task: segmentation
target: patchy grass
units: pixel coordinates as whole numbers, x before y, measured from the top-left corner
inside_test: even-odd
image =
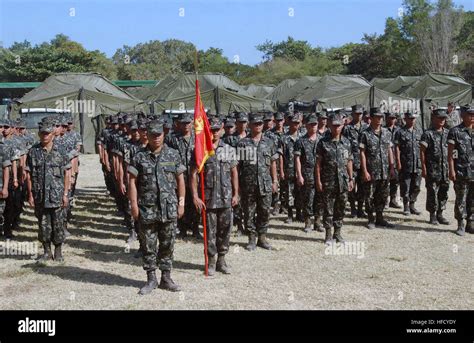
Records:
[[[70,227],[73,236],[68,239],[64,251],[66,261],[62,264],[51,262],[44,266],[37,266],[31,259],[12,256],[1,256],[0,287],[0,309],[287,309],[472,309],[474,305],[474,289],[466,286],[474,279],[472,264],[474,260],[474,236],[467,234],[464,238],[454,235],[453,201],[454,194],[451,188],[446,214],[452,225],[432,227],[428,224],[428,213],[407,218],[392,209],[387,210],[387,219],[397,224],[395,229],[366,230],[364,220],[346,218],[342,234],[348,242],[363,244],[364,252],[352,250],[343,254],[329,253],[323,242],[323,233],[304,234],[302,223],[284,224],[281,216],[272,219],[268,237],[277,250],[248,252],[244,249],[246,238],[233,235],[227,259],[233,273],[227,276],[218,273],[212,278],[203,277],[203,244],[192,240],[177,240],[172,278],[182,286],[183,292],[171,293],[157,289],[149,296],[142,297],[136,294],[146,278],[141,261],[133,257],[138,244],[134,243],[129,250],[125,243],[127,233],[110,197],[106,195],[97,155],[82,156],[74,221]],[[16,241],[37,242],[37,225],[31,209],[26,209]],[[418,202],[419,210],[424,208],[425,192],[424,186]]]

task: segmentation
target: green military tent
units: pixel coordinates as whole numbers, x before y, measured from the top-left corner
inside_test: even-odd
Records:
[[[225,114],[232,111],[257,111],[262,110],[273,111],[270,100],[256,98],[251,95],[241,86],[224,75],[219,73],[203,73],[198,75],[200,86],[201,96],[205,107],[212,112]],[[159,82],[157,86],[151,88],[144,99],[147,103],[152,103],[154,113],[160,113],[164,110],[182,111],[194,109],[195,95],[195,73],[185,73],[176,75],[169,75]]]
[[[316,82],[320,79],[320,77],[310,76],[305,76],[298,79],[290,79],[284,80],[278,85],[275,88],[266,98],[271,100],[274,107],[278,108],[280,110],[286,110],[289,103],[295,101],[301,93],[312,86]]]
[[[408,97],[415,98],[420,102],[420,106],[423,113],[424,123],[425,128],[429,126],[430,122],[430,107],[446,107],[448,102],[453,102],[458,105],[461,105],[472,102],[472,85],[467,82],[460,76],[449,74],[429,73],[421,76],[399,76],[395,78],[375,78],[371,81],[375,86],[389,92]]]
[[[29,92],[16,102],[11,113],[11,118],[34,116],[44,116],[51,109],[63,109],[69,111],[74,115],[76,126],[80,131],[83,138],[85,153],[94,153],[96,137],[99,131],[103,126],[103,116],[121,111],[130,112],[147,109],[143,102],[114,84],[98,73],[61,73],[49,77],[38,87]]]
[[[276,86],[270,85],[269,85],[250,84],[242,87],[253,97],[262,99],[272,92],[275,87]]]

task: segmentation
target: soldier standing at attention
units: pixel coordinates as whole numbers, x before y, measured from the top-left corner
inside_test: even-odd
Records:
[[[351,142],[353,161],[354,188],[348,194],[351,210],[351,216],[354,217],[362,218],[366,217],[363,208],[364,203],[363,184],[360,169],[360,158],[359,141],[362,131],[366,129],[369,126],[361,121],[363,110],[363,106],[358,104],[352,106],[352,120],[343,130],[343,135]]]
[[[8,197],[9,182],[9,178],[11,162],[10,160],[12,153],[11,149],[0,140],[0,187],[0,235],[4,235],[7,240],[13,238],[11,233],[6,230],[4,226],[4,213],[6,205],[6,200]],[[0,130],[3,130],[3,127],[0,127]]]
[[[301,203],[303,206],[303,214],[305,225],[304,231],[308,233],[314,229],[321,230],[322,226],[320,225],[322,212],[322,209],[319,205],[315,213],[316,201],[314,178],[314,170],[316,162],[316,147],[319,140],[322,136],[318,134],[317,125],[318,120],[315,114],[313,113],[306,118],[306,134],[296,142],[294,154],[295,162],[296,179],[300,190],[302,191],[301,198]],[[314,215],[314,223],[312,222]]]
[[[421,171],[420,148],[419,143],[421,139],[422,131],[416,127],[416,121],[417,115],[411,112],[404,113],[405,126],[396,133],[394,143],[396,147],[396,152],[397,169],[399,173],[400,191],[404,206],[403,213],[405,215],[413,214],[418,215],[422,213],[415,208],[415,203],[420,192],[421,176]]]
[[[216,153],[206,161],[203,171],[205,186],[205,203],[200,199],[198,191],[198,169],[193,158],[191,177],[191,190],[193,194],[193,201],[197,209],[201,212],[204,207],[206,209],[207,223],[207,233],[208,247],[207,251],[209,264],[208,267],[208,276],[214,275],[216,270],[225,274],[230,274],[230,270],[225,261],[225,256],[229,250],[230,235],[232,227],[232,207],[238,203],[238,174],[237,167],[238,161],[228,153],[230,148],[220,138],[223,132],[223,124],[220,118],[213,117],[210,121],[210,128],[212,132],[214,152]]]
[[[34,213],[38,220],[39,228],[39,241],[43,244],[44,254],[38,258],[38,262],[46,262],[51,259],[51,243],[55,245],[54,260],[59,262],[63,262],[62,247],[65,240],[65,235],[64,231],[65,223],[63,212],[68,205],[68,193],[70,181],[71,158],[66,154],[64,149],[54,143],[54,135],[55,125],[52,120],[47,118],[39,124],[39,132],[40,142],[34,145],[28,153],[26,169],[27,173],[28,202],[30,206],[34,207]]]
[[[133,219],[139,222],[139,233],[142,237],[144,250],[143,255],[144,269],[147,273],[147,283],[140,289],[139,294],[143,295],[148,294],[158,286],[155,272],[158,267],[161,271],[161,280],[158,288],[173,291],[180,291],[179,286],[169,277],[172,265],[175,236],[175,227],[172,223],[184,215],[185,187],[183,174],[187,168],[182,164],[177,151],[164,144],[164,138],[163,121],[155,120],[147,123],[148,144],[147,149],[140,151],[134,156],[128,169],[129,177],[129,197]],[[157,252],[157,241],[160,243]]]
[[[348,191],[352,190],[353,186],[352,153],[351,142],[345,137],[341,135],[344,123],[344,118],[342,114],[336,114],[334,113],[329,116],[331,134],[323,137],[318,141],[315,173],[316,181],[316,186],[323,198],[322,202],[324,209],[323,223],[326,231],[325,244],[330,244],[334,238],[338,243],[344,243],[341,233],[346,203],[348,198]],[[331,233],[334,226],[334,234]]]
[[[249,118],[251,131],[249,136],[241,140],[238,145],[238,149],[245,152],[245,158],[241,158],[239,162],[240,182],[240,186],[245,228],[249,235],[249,242],[246,249],[250,251],[255,250],[257,245],[264,249],[271,250],[272,248],[266,239],[266,235],[268,228],[269,218],[272,196],[278,189],[278,183],[276,165],[279,155],[273,141],[263,135],[263,117],[255,113],[251,113]],[[256,242],[258,234],[258,244]]]
[[[432,127],[423,133],[420,143],[420,155],[422,166],[422,177],[424,178],[427,191],[426,209],[430,214],[430,224],[435,225],[441,224],[448,225],[449,223],[447,219],[443,217],[443,211],[445,210],[448,197],[449,184],[448,171],[448,146],[447,139],[449,130],[444,127],[447,116],[445,110],[434,110],[432,116]]]
[[[401,207],[397,200],[397,194],[399,183],[399,178],[398,171],[395,167],[395,175],[390,180],[390,196],[389,207],[400,209]],[[397,133],[401,128],[397,125],[397,121],[398,117],[396,113],[392,112],[386,112],[385,114],[386,124],[385,128],[391,133],[392,142],[395,142],[395,138]],[[396,151],[396,146],[394,143],[392,150],[393,155],[395,159],[394,162],[396,166],[398,161]]]
[[[449,130],[448,137],[448,152],[449,174],[450,180],[454,182],[454,188],[456,196],[454,213],[458,224],[457,235],[464,236],[465,232],[474,233],[474,136],[474,106],[470,105],[461,106],[461,111],[462,123]],[[467,219],[467,224],[464,223],[464,219]]]
[[[288,224],[293,222],[293,210],[295,207],[295,200],[296,196],[295,191],[295,184],[296,180],[295,175],[294,152],[296,143],[300,138],[299,129],[298,131],[301,119],[299,115],[295,114],[291,119],[288,133],[283,136],[282,141],[282,146],[283,168],[281,187],[282,201],[283,207],[287,209],[288,216],[284,223]],[[296,207],[296,211],[300,211],[300,209]]]
[[[389,182],[390,178],[394,173],[392,146],[391,136],[388,130],[381,127],[382,119],[384,117],[379,108],[371,108],[371,115],[370,126],[362,132],[360,143],[361,171],[363,176],[366,202],[366,209],[368,216],[368,229],[373,229],[378,226],[391,228],[395,226],[383,218],[383,212],[389,192]],[[374,219],[374,210],[376,216]]]
[[[225,132],[223,136],[222,135],[222,139],[224,139],[234,134],[235,130],[235,119],[233,118],[229,118],[229,117],[225,119],[224,128]]]
[[[447,107],[447,116],[446,123],[445,125],[448,130],[460,124],[462,121],[461,117],[459,113],[456,109],[456,105],[452,102],[448,102]]]

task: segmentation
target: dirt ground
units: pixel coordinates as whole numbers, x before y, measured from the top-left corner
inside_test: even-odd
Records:
[[[403,217],[399,210],[388,209],[387,218],[398,225],[395,229],[378,229],[371,231],[365,228],[365,220],[346,218],[343,233],[350,246],[329,251],[323,243],[323,233],[303,233],[303,223],[285,225],[279,216],[272,219],[268,237],[277,250],[248,252],[244,249],[246,238],[233,235],[227,260],[232,269],[232,275],[218,274],[211,278],[204,277],[203,245],[191,239],[176,241],[172,278],[182,287],[183,292],[173,293],[157,289],[149,296],[139,296],[137,292],[147,278],[139,259],[133,258],[138,242],[128,249],[125,243],[126,231],[115,212],[113,202],[105,193],[105,187],[97,155],[82,155],[74,220],[70,228],[72,235],[66,242],[64,263],[51,262],[46,266],[37,266],[32,256],[2,255],[0,273],[0,309],[284,309],[474,309],[474,235],[456,236],[453,214],[454,194],[452,188],[446,213],[452,225],[432,227],[427,223],[428,213],[424,211],[421,216]],[[13,243],[26,242],[36,247],[37,237],[37,224],[29,207],[23,216],[21,228]],[[424,209],[425,193],[424,185],[418,203],[419,209]]]

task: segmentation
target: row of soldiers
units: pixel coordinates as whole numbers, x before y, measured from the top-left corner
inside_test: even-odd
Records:
[[[194,160],[193,115],[184,113],[171,123],[160,118],[126,114],[109,117],[98,142],[104,174],[110,193],[116,197],[120,193],[132,220],[129,229],[132,236],[137,233],[148,279],[140,294],[147,294],[158,286],[155,271],[158,267],[163,272],[159,287],[175,291],[180,289],[170,277],[175,234],[190,231],[197,236],[200,221],[199,212],[205,208],[207,217],[209,273],[231,273],[224,258],[228,251],[231,226],[235,224],[249,236],[248,250],[273,248],[266,238],[271,207],[275,212],[287,211],[287,222],[293,221],[293,210],[305,223],[305,231],[326,230],[325,243],[343,242],[341,231],[347,200],[351,206],[351,215],[368,218],[367,228],[394,227],[382,215],[387,205],[398,207],[395,196],[398,184],[403,201],[403,214],[420,214],[415,205],[421,177],[425,177],[428,191],[427,206],[432,224],[448,224],[443,215],[447,198],[446,177],[455,180],[456,200],[455,216],[459,223],[457,233],[472,232],[472,194],[473,174],[472,129],[473,107],[461,107],[462,122],[447,133],[444,127],[447,115],[443,110],[435,110],[432,117],[433,127],[423,133],[416,126],[416,115],[410,112],[404,114],[404,127],[397,127],[397,115],[374,108],[365,115],[362,105],[354,105],[349,115],[342,111],[314,113],[303,116],[297,113],[282,114],[237,113],[231,118],[209,115],[215,153],[204,166],[205,180],[200,180]],[[204,182],[205,201],[199,198],[198,182]],[[446,136],[446,141],[438,140],[439,135]],[[381,126],[385,116],[386,127]]]
[[[38,143],[32,134],[26,130],[26,126],[24,120],[17,120],[14,125],[10,120],[2,119],[0,129],[3,134],[3,139],[0,143],[0,155],[2,166],[0,176],[2,192],[0,201],[2,213],[2,228],[7,239],[13,239],[12,231],[18,230],[20,217],[25,200],[34,208],[34,214],[38,221],[39,230],[38,237],[43,246],[44,251],[37,261],[42,263],[52,259],[63,262],[62,247],[66,237],[70,235],[67,229],[67,225],[71,218],[75,188],[79,165],[78,157],[82,141],[80,134],[74,130],[73,117],[64,115],[56,115],[43,118],[39,124]],[[54,256],[51,247],[52,243],[55,247]]]

